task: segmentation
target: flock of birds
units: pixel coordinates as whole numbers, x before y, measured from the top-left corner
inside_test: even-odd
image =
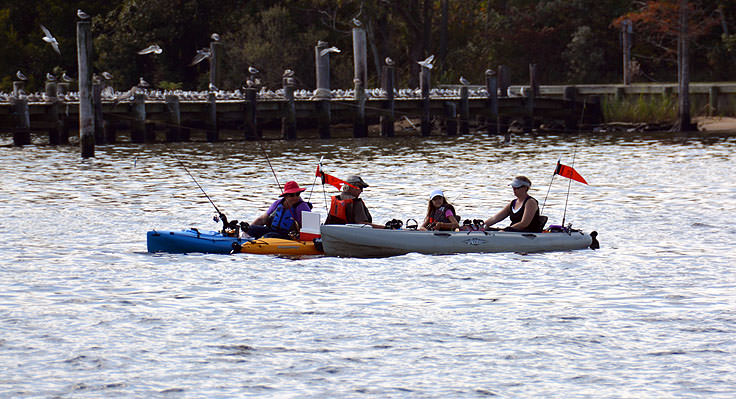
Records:
[[[258,101],[284,101],[285,97],[283,88],[273,90],[263,87],[258,75],[261,71],[250,65],[249,70],[250,75],[241,89],[230,91],[221,90],[210,83],[207,91],[161,90],[154,89],[142,76],[136,85],[123,92],[115,91],[109,83],[113,76],[108,71],[93,76],[93,80],[103,84],[102,97],[103,101],[122,102],[132,102],[136,94],[144,94],[149,101],[164,101],[167,95],[177,95],[181,101],[195,102],[208,100],[212,93],[217,100],[226,100],[240,101],[245,100],[245,88],[259,88],[257,95]],[[431,88],[429,95],[434,98],[454,98],[460,96],[460,88]],[[464,76],[459,78],[461,86],[468,86],[470,98],[484,98],[489,96],[485,87],[472,86]],[[394,99],[414,99],[421,98],[421,91],[417,89],[394,89]],[[336,89],[331,91],[332,100],[351,100],[355,98],[355,89]],[[56,53],[61,54],[58,41],[46,27],[41,25],[43,35],[42,40],[50,45]],[[189,65],[193,66],[212,58],[211,48],[203,48],[198,50]],[[303,100],[316,99],[316,90],[298,89],[294,91],[294,99]],[[387,99],[387,92],[380,88],[369,88],[365,92],[368,99]],[[164,51],[159,45],[154,43],[136,53],[140,55],[159,55]],[[18,94],[25,96],[29,102],[43,102],[51,100],[44,93]],[[340,49],[334,46],[328,47],[325,42],[319,42],[317,47],[326,47],[320,50],[320,57],[335,53],[341,53]],[[281,76],[287,85],[295,86],[294,70],[286,69]],[[68,102],[79,102],[79,93],[72,91],[59,96],[61,100]],[[59,78],[47,72],[46,81],[72,82],[74,80],[65,73]],[[417,62],[422,68],[433,69],[434,54],[425,59]],[[0,92],[0,102],[9,102],[14,94]],[[89,20],[90,16],[79,8],[76,16],[81,20]],[[21,82],[28,79],[19,69],[15,75]],[[214,32],[209,38],[215,42],[220,40],[220,35]],[[384,61],[386,65],[391,66],[395,63],[389,56]],[[352,22],[357,27],[362,25],[360,21],[354,18]],[[510,87],[506,96],[516,96]],[[517,94],[524,96],[523,91]]]

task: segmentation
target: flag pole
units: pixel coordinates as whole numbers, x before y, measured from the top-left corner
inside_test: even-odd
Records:
[[[567,179],[569,180],[568,185],[564,210],[563,213],[562,224],[563,228],[565,225],[566,211],[568,203],[569,196],[571,185],[572,179]],[[572,159],[571,166],[574,170],[574,164],[576,152],[577,142],[577,138],[576,138]]]
[[[551,189],[551,186],[555,176],[556,175],[559,168],[560,160],[560,158],[558,158],[557,165],[554,172],[553,173],[550,183],[549,182],[548,190],[545,196],[542,207],[540,211],[540,215],[543,215],[544,210],[549,193]]]

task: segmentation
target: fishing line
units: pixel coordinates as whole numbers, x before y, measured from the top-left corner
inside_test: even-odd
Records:
[[[281,193],[283,195],[283,191],[282,187],[272,166],[269,158],[263,147],[260,142],[261,141],[258,141],[259,147],[261,150],[266,159],[269,166],[278,186]]]
[[[170,154],[175,158],[190,177],[212,205],[217,212],[219,216],[223,221],[227,220],[225,216],[218,208],[195,178],[186,167],[182,160],[174,153]]]

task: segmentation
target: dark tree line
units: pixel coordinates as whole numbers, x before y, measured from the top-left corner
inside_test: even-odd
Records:
[[[480,85],[485,70],[501,64],[510,67],[512,83],[526,83],[529,63],[536,63],[540,83],[619,83],[622,75],[620,21],[624,15],[634,20],[633,58],[636,64],[634,82],[677,81],[677,50],[671,47],[676,41],[662,32],[678,30],[677,22],[652,18],[652,10],[680,4],[677,0],[642,1],[606,0],[308,0],[297,1],[171,0],[76,1],[38,0],[27,2],[0,0],[0,91],[9,91],[17,69],[29,76],[29,89],[40,90],[47,72],[76,75],[75,9],[82,8],[93,17],[96,72],[111,71],[116,88],[128,88],[142,77],[160,87],[205,88],[208,80],[207,62],[189,66],[198,48],[208,47],[211,33],[219,32],[225,51],[224,89],[240,88],[246,78],[248,65],[260,69],[265,86],[278,87],[283,69],[294,69],[301,87],[314,88],[314,45],[321,39],[343,50],[331,58],[332,87],[352,87],[352,18],[360,20],[368,36],[369,87],[378,86],[384,57],[391,57],[396,62],[398,86],[417,87],[419,66],[415,63],[433,53],[436,58],[432,78],[435,83],[456,83],[460,75]],[[736,0],[689,1],[699,22],[702,29],[690,37],[690,76],[693,81],[733,80],[736,45]],[[61,56],[42,40],[41,23],[58,38]],[[137,55],[137,51],[155,43],[163,48],[161,55]]]

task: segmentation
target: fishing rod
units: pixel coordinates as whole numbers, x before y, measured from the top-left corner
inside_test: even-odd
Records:
[[[177,155],[172,153],[172,155],[179,163],[205,196],[214,208],[218,214],[218,216],[222,219],[224,224],[227,224],[227,218],[218,208],[195,178],[190,172],[187,168],[183,162]]]
[[[279,188],[280,191],[283,195],[283,189],[279,182],[279,181],[273,168],[271,164],[270,160],[261,143],[258,140],[259,147],[267,161],[268,164]]]

